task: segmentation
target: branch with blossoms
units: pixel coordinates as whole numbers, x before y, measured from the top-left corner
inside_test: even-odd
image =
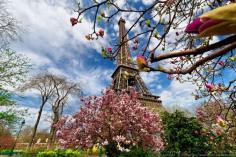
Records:
[[[92,33],[86,35],[86,39],[93,40],[104,37],[105,33],[104,28],[99,28],[101,20],[113,25],[114,20],[122,16],[134,15],[130,25],[123,37],[121,37],[121,43],[119,40],[108,48],[102,48],[102,57],[114,60],[119,52],[122,45],[130,43],[133,54],[132,56],[137,56],[136,64],[140,71],[159,71],[167,74],[167,78],[171,80],[176,79],[181,82],[193,82],[199,89],[193,94],[195,99],[206,98],[219,102],[222,97],[229,99],[235,105],[235,99],[231,97],[235,90],[235,76],[230,77],[223,75],[226,71],[232,74],[236,72],[235,62],[236,58],[235,50],[236,46],[236,24],[235,20],[236,8],[236,4],[234,0],[225,0],[221,1],[217,0],[200,0],[196,1],[188,0],[176,0],[178,1],[169,0],[155,1],[151,4],[138,8],[129,3],[123,6],[119,6],[116,0],[105,0],[100,2],[94,1],[87,6],[83,7],[79,4],[77,9],[78,17],[72,19],[72,25],[80,23],[82,16],[91,15],[93,23],[93,28]],[[215,41],[215,37],[218,37],[217,41]],[[236,105],[228,106],[230,108]],[[138,27],[141,29],[136,29]]]

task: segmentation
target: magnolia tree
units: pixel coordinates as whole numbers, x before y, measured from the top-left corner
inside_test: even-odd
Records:
[[[162,150],[164,145],[162,137],[162,125],[161,120],[158,114],[154,114],[145,107],[141,106],[140,102],[138,100],[138,95],[134,90],[130,90],[129,94],[123,90],[118,95],[113,89],[108,89],[103,92],[103,95],[99,97],[93,96],[83,99],[84,106],[75,114],[71,117],[65,117],[60,120],[56,125],[57,131],[57,137],[59,138],[59,142],[61,146],[66,148],[71,147],[78,148],[76,147],[89,148],[98,143],[103,145],[107,148],[108,154],[111,153],[111,154],[118,151],[128,151],[133,146],[138,146],[144,148],[150,148],[156,151]],[[116,148],[109,149],[112,144]]]
[[[86,35],[85,39],[92,41],[110,34],[105,33],[112,30],[110,28],[117,24],[119,17],[126,18],[128,24],[127,31],[121,39],[110,42],[113,43],[107,48],[102,48],[102,55],[107,58],[112,59],[116,59],[117,54],[123,44],[130,43],[132,52],[132,56],[137,58],[136,63],[140,71],[144,71],[148,72],[153,71],[161,72],[166,74],[168,79],[176,79],[182,82],[190,81],[197,86],[198,90],[194,92],[195,99],[209,99],[223,105],[222,102],[225,103],[227,108],[233,111],[232,114],[236,115],[235,107],[236,99],[236,92],[235,88],[236,80],[235,76],[236,66],[235,68],[236,55],[235,51],[236,45],[236,21],[235,17],[236,11],[236,5],[235,0],[169,0],[137,1],[134,3],[128,0],[126,4],[121,1],[115,0],[104,0],[100,1],[94,0],[94,1],[78,3],[77,16],[70,19],[72,26],[79,25],[85,18],[93,21],[91,33]]]
[[[232,147],[236,147],[235,141],[236,137],[236,118],[232,109],[229,110],[228,106],[229,105],[224,103],[218,104],[218,102],[208,102],[199,107],[196,112],[198,120],[202,123],[205,129],[204,132],[209,135],[210,139],[210,143],[211,143],[218,149],[215,149],[219,151],[223,151],[230,150]]]

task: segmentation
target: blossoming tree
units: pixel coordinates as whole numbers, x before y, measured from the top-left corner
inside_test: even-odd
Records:
[[[233,110],[228,108],[228,104],[223,103],[219,104],[216,102],[208,102],[197,108],[196,114],[199,121],[204,127],[204,132],[209,135],[210,139],[209,143],[212,143],[215,148],[215,150],[219,152],[231,150],[232,148],[236,146],[235,140],[236,138],[236,117],[234,116],[234,112]]]
[[[57,137],[61,146],[65,148],[71,147],[75,148],[80,147],[85,148],[89,148],[98,143],[104,145],[107,151],[111,155],[116,152],[121,151],[128,151],[133,146],[139,146],[139,147],[152,149],[156,151],[162,150],[164,145],[162,137],[162,124],[159,115],[153,113],[146,108],[142,106],[138,100],[138,95],[135,91],[131,89],[129,93],[122,91],[118,94],[112,89],[108,89],[104,91],[102,96],[93,96],[83,99],[84,106],[75,114],[71,117],[65,117],[60,120],[56,125],[57,131]]]

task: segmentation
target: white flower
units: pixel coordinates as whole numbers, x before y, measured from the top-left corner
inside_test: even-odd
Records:
[[[123,147],[122,148],[118,142],[117,146],[118,150],[120,150],[122,153],[125,149]]]
[[[101,144],[104,145],[108,145],[109,144],[107,140],[107,139]]]
[[[128,149],[124,149],[125,152],[130,152],[130,150]]]

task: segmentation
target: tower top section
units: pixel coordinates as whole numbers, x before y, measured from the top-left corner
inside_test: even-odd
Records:
[[[127,40],[127,38],[128,34],[126,33],[125,26],[125,20],[121,17],[119,20],[118,24],[119,26],[119,45],[121,45],[119,49],[119,51],[117,57],[117,66],[121,65],[130,66],[128,67],[133,67],[133,62],[132,64],[131,56],[128,45]]]

